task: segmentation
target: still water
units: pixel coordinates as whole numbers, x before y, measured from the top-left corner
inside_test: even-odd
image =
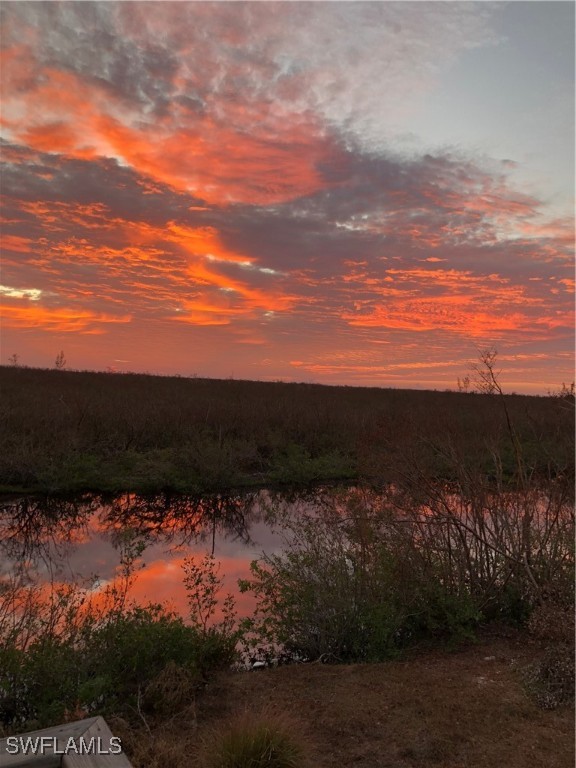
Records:
[[[239,592],[237,580],[248,577],[251,560],[281,552],[287,545],[287,519],[297,521],[291,532],[297,538],[306,531],[309,542],[321,542],[324,549],[308,547],[312,557],[335,554],[363,578],[371,557],[382,558],[385,549],[409,569],[415,563],[431,563],[442,584],[458,583],[485,596],[508,583],[512,571],[522,575],[525,562],[531,562],[530,579],[563,573],[573,565],[574,517],[569,494],[528,489],[524,492],[482,491],[464,497],[450,488],[431,484],[426,495],[419,486],[408,494],[390,486],[376,490],[357,488],[320,488],[288,494],[265,490],[198,497],[162,495],[147,497],[126,494],[111,498],[89,495],[71,500],[33,497],[0,501],[0,588],[12,577],[44,589],[69,582],[88,587],[95,596],[120,577],[127,553],[137,553],[132,564],[135,579],[127,596],[138,603],[159,602],[185,616],[188,612],[183,567],[184,559],[213,553],[223,582],[222,597],[231,592],[236,597],[238,615],[249,616],[254,608],[253,597]]]
[[[223,594],[231,593],[236,597],[238,614],[249,615],[252,607],[252,596],[238,593],[238,579],[248,577],[250,562],[265,553],[272,554],[282,550],[284,543],[281,535],[274,529],[274,521],[304,509],[314,510],[323,496],[322,491],[286,495],[264,490],[249,493],[198,497],[161,495],[150,497],[125,494],[112,498],[90,495],[70,500],[34,497],[4,499],[0,504],[0,579],[19,572],[39,584],[75,583],[91,587],[95,593],[113,582],[121,572],[123,555],[129,547],[138,546],[139,555],[134,563],[135,579],[128,596],[138,603],[159,602],[185,616],[187,612],[182,565],[186,557],[201,558],[208,553],[212,553],[218,562]]]

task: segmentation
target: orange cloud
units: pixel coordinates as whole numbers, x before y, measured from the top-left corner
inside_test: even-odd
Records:
[[[20,253],[30,253],[33,241],[29,238],[21,236],[5,234],[7,235],[2,235],[0,242],[3,250],[19,252]]]
[[[7,305],[2,308],[5,327],[32,328],[48,332],[73,332],[81,334],[101,334],[105,332],[104,326],[108,324],[127,323],[131,322],[131,316],[114,316],[82,310],[76,310],[65,308],[48,308],[36,304],[25,306],[17,306]]]
[[[114,157],[152,179],[193,194],[211,203],[226,204],[232,202],[272,204],[311,194],[327,186],[318,168],[335,154],[335,147],[327,142],[317,124],[308,116],[292,115],[289,121],[284,114],[275,114],[269,102],[252,103],[249,115],[243,107],[227,103],[223,114],[215,107],[212,114],[189,114],[174,103],[171,115],[163,120],[147,121],[102,83],[62,69],[30,64],[34,57],[32,49],[19,46],[7,50],[4,56],[3,87],[4,125],[14,139],[40,151],[61,153],[74,158]],[[28,79],[21,74],[28,70]]]
[[[254,257],[234,250],[224,244],[217,228],[213,226],[194,227],[171,221],[164,227],[114,216],[104,204],[27,201],[17,205],[23,212],[36,218],[44,231],[51,234],[51,246],[43,239],[40,251],[37,243],[29,261],[45,276],[50,276],[50,288],[62,296],[98,298],[92,290],[93,269],[86,271],[87,267],[98,268],[99,280],[106,280],[105,300],[109,303],[129,303],[134,311],[153,311],[158,316],[196,325],[230,325],[235,317],[252,318],[266,312],[289,311],[298,297],[286,291],[286,276],[262,266]],[[24,248],[25,238],[14,240],[16,247]],[[79,283],[84,273],[89,283]],[[70,237],[67,232],[77,233]]]
[[[511,284],[509,280],[495,274],[485,276],[473,275],[470,271],[413,269],[409,270],[388,269],[386,281],[391,278],[393,287],[381,287],[381,300],[369,299],[356,302],[356,312],[343,312],[341,317],[352,326],[367,327],[378,327],[411,331],[446,331],[474,338],[488,338],[507,332],[531,332],[538,335],[555,328],[572,325],[572,314],[566,310],[554,310],[546,305],[542,297],[529,294],[525,286]]]
[[[295,296],[286,294],[273,283],[267,291],[250,286],[249,279],[241,280],[219,270],[220,264],[238,267],[254,268],[256,263],[254,258],[234,252],[224,246],[216,229],[212,227],[191,228],[172,223],[169,227],[168,237],[186,251],[192,258],[187,268],[187,273],[194,282],[225,292],[228,297],[216,299],[212,293],[208,301],[205,293],[197,300],[185,301],[184,306],[188,314],[177,318],[181,320],[196,323],[200,321],[203,313],[209,315],[202,324],[228,324],[233,315],[253,315],[256,310],[269,311],[288,311],[296,300]]]
[[[270,105],[262,104],[260,117],[256,115],[250,131],[238,130],[229,120],[217,121],[213,117],[196,115],[184,128],[168,124],[136,129],[108,115],[101,116],[96,123],[96,132],[112,148],[114,153],[139,171],[174,187],[192,193],[212,204],[236,202],[256,204],[274,204],[317,192],[327,185],[316,168],[335,151],[318,134],[317,128],[312,123],[294,124],[277,122],[276,132],[262,130],[262,123],[268,116]]]

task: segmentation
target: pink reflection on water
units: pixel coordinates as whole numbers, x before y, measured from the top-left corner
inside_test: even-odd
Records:
[[[171,546],[166,543],[153,543],[146,548],[138,562],[135,581],[127,596],[139,604],[162,603],[183,616],[187,616],[189,612],[186,593],[183,581],[184,573],[182,568],[185,558],[193,557],[200,561],[212,548],[212,539]],[[219,565],[219,575],[222,579],[222,597],[229,593],[235,596],[239,617],[249,616],[254,606],[254,596],[239,594],[238,580],[248,577],[251,561],[258,558],[264,550],[269,553],[282,549],[280,537],[265,522],[256,522],[249,528],[252,542],[248,543],[232,535],[220,534],[216,537],[214,555]],[[94,520],[93,533],[68,552],[67,568],[82,579],[97,575],[103,587],[117,577],[119,566],[119,552],[107,534],[98,529],[98,523]]]
[[[222,579],[221,600],[230,592],[235,598],[239,617],[249,616],[254,606],[254,596],[240,594],[237,580],[248,577],[251,562],[264,552],[271,553],[282,549],[281,539],[265,520],[262,508],[266,500],[264,491],[246,500],[191,501],[189,507],[178,498],[173,504],[127,496],[105,504],[81,501],[75,506],[31,499],[17,500],[2,505],[1,538],[4,545],[12,538],[12,548],[3,547],[0,581],[25,562],[30,566],[40,594],[60,585],[73,583],[89,587],[92,601],[99,603],[105,600],[106,589],[122,582],[122,534],[131,534],[135,542],[142,542],[143,550],[133,563],[133,582],[127,594],[128,601],[139,604],[160,603],[185,617],[189,614],[183,567],[184,559],[192,557],[199,562],[212,551],[218,565],[218,576]],[[233,521],[218,517],[226,506],[240,513]],[[214,618],[220,618],[218,609]]]

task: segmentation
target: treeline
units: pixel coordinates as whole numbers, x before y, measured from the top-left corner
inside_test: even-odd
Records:
[[[0,367],[0,486],[4,491],[19,490],[65,493],[83,490],[152,492],[162,490],[197,492],[265,485],[344,481],[394,482],[408,471],[444,481],[452,481],[455,457],[473,472],[502,483],[516,474],[518,444],[530,478],[573,477],[574,423],[573,396],[544,397],[346,387],[299,384],[44,370],[16,367]]]

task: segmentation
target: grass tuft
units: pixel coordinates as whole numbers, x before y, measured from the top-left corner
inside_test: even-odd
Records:
[[[286,715],[277,713],[265,713],[258,715],[246,713],[232,720],[220,730],[214,731],[204,743],[199,762],[201,768],[265,768],[303,768],[310,765],[310,747],[301,733],[302,727]]]

